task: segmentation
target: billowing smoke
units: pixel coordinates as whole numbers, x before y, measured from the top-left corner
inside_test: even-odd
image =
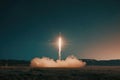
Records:
[[[47,57],[39,58],[37,58],[37,57],[32,60],[31,61],[31,65],[30,66],[34,68],[38,68],[49,67],[63,67],[70,68],[79,67],[83,67],[87,64],[86,63],[82,61],[77,59],[77,58],[73,56],[70,56],[68,57],[64,60],[56,60],[56,61]]]

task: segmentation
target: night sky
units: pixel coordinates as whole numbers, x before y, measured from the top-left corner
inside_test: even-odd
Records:
[[[55,42],[59,34],[59,32],[61,32],[64,39],[65,44],[62,50],[62,58],[64,58],[70,55],[74,55],[81,59],[120,59],[120,1],[118,0],[1,0],[0,3],[0,59],[11,59],[26,60],[30,60],[35,57],[42,57],[44,56],[52,58],[57,59],[58,52],[56,47]]]

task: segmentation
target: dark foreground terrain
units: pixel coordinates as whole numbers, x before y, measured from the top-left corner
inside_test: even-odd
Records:
[[[36,69],[32,69],[28,67],[15,67],[1,66],[0,69],[0,80],[120,80],[120,66],[87,66],[83,68],[68,68],[70,69],[66,68],[44,68]]]

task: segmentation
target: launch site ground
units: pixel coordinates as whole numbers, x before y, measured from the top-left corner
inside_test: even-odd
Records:
[[[33,68],[35,69],[28,67],[22,67],[8,66],[4,67],[6,66],[1,66],[0,69],[0,80],[120,80],[120,66],[88,66],[81,68]]]

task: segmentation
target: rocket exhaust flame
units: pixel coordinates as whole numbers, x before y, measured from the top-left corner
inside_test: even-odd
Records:
[[[61,52],[62,44],[62,40],[61,36],[59,36],[58,41],[58,57],[60,61],[61,59]]]

